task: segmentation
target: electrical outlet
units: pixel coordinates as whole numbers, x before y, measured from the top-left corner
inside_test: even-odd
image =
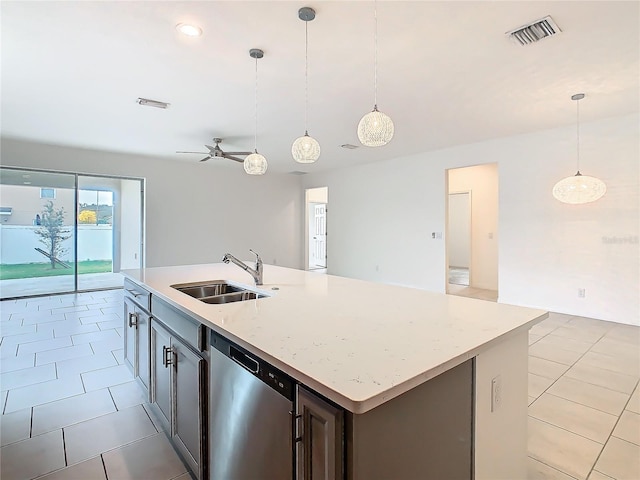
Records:
[[[581,298],[585,298],[586,294],[586,292],[585,288],[579,288],[578,291],[578,297]]]
[[[495,412],[501,406],[502,402],[502,389],[501,376],[499,375],[492,379],[491,384],[491,412]]]

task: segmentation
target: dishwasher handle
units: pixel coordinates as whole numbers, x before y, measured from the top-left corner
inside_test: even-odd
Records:
[[[245,353],[236,348],[232,345],[229,345],[229,354],[230,358],[247,370],[252,373],[257,375],[259,371],[260,367],[259,362]]]

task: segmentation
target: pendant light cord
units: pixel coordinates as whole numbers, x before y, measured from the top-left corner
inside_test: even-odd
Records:
[[[374,0],[374,109],[377,109],[377,2],[378,1]]]
[[[308,21],[305,21],[305,135],[308,135]]]
[[[257,140],[258,118],[257,110],[258,98],[258,58],[256,55],[255,60],[255,94],[254,98],[255,102],[254,119],[255,119],[254,142],[254,152],[257,153]]]
[[[577,116],[577,172],[580,173],[580,113],[579,106],[580,100],[576,100]]]

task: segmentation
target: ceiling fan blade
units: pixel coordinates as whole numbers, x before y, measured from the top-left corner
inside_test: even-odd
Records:
[[[176,151],[176,153],[183,154],[183,153],[194,154],[207,154],[207,152],[201,152],[183,151]]]
[[[213,156],[209,155],[208,156],[200,160],[200,162],[203,162],[208,160],[212,158],[212,157]]]
[[[230,155],[249,155],[255,152],[225,152],[225,154]]]
[[[225,152],[224,158],[241,163],[244,163],[244,160],[242,159],[229,154],[226,154]]]

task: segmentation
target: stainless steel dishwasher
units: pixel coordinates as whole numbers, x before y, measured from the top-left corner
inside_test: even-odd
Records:
[[[211,331],[210,385],[209,410],[210,480],[293,480],[294,466],[292,417],[294,392],[294,381],[287,375],[216,333]]]

